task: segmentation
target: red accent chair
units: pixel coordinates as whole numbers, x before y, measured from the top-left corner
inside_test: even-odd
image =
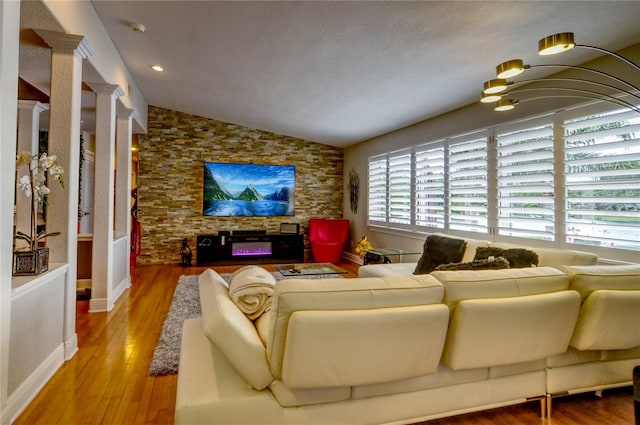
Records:
[[[320,262],[337,263],[341,256],[345,242],[347,238],[349,230],[349,219],[317,219],[312,218],[309,222],[309,238],[313,256],[316,262]]]

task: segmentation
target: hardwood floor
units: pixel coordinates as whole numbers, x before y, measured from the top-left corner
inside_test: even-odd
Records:
[[[77,301],[77,328],[80,350],[73,359],[65,363],[14,424],[65,424],[173,424],[174,409],[177,375],[154,377],[148,375],[148,368],[179,277],[183,274],[198,274],[206,269],[201,267],[183,268],[178,265],[135,266],[132,270],[132,284],[110,313],[87,313],[88,301]],[[598,398],[593,393],[554,399],[552,419],[542,419],[539,415],[539,404],[535,402],[426,422],[430,425],[506,424],[511,425],[618,425],[634,423],[632,388],[605,391],[603,397]],[[356,277],[358,265],[348,262],[338,264],[350,272],[347,277]],[[233,272],[238,266],[213,267],[218,272]],[[265,268],[275,270],[272,265]]]

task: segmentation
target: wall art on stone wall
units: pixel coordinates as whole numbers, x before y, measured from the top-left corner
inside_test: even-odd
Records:
[[[349,178],[348,189],[350,200],[350,208],[353,214],[357,214],[359,201],[359,186],[360,182],[359,175],[355,169],[356,168],[351,168],[349,172]]]

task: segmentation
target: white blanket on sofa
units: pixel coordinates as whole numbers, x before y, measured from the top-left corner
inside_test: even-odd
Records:
[[[263,268],[256,266],[247,266],[238,270],[231,275],[229,281],[229,295],[231,299],[238,307],[249,319],[254,320],[270,309],[274,286],[276,282],[275,278]]]

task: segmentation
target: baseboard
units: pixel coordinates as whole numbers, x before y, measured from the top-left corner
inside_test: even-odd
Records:
[[[70,339],[64,342],[64,357],[65,361],[71,360],[79,350],[78,342],[77,333],[74,332]]]
[[[105,298],[92,298],[89,302],[89,313],[100,312],[107,312],[112,310],[115,304],[115,303],[124,292],[124,291],[130,287],[130,278],[126,277],[114,288],[113,299],[111,301]]]
[[[113,301],[114,305],[115,303],[120,297],[124,292],[127,289],[131,286],[129,277],[125,277],[114,289],[114,294]]]
[[[48,357],[23,383],[14,393],[10,395],[7,401],[7,407],[3,414],[3,418],[10,418],[10,422],[13,423],[40,391],[63,364],[65,355],[62,343]]]
[[[89,313],[101,312],[105,312],[109,311],[108,306],[108,300],[105,298],[92,298],[89,302]]]

